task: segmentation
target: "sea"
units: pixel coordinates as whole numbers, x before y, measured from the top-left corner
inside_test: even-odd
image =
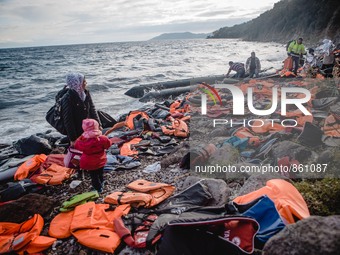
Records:
[[[38,133],[53,129],[45,120],[45,114],[54,103],[56,94],[65,84],[65,76],[71,72],[80,72],[84,74],[96,108],[105,112],[116,118],[129,111],[144,105],[136,99],[123,94],[131,87],[145,84],[191,78],[204,76],[225,74],[229,68],[228,61],[245,62],[253,50],[261,61],[262,69],[272,70],[280,69],[286,56],[285,45],[275,43],[249,42],[236,39],[195,39],[193,40],[170,40],[106,43],[36,47],[14,48],[0,49],[0,144],[10,144],[22,138]]]

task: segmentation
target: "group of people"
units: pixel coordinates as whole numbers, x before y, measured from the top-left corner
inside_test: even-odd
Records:
[[[296,76],[298,69],[301,65],[303,71],[307,73],[317,70],[325,77],[340,77],[340,43],[336,47],[331,40],[325,39],[323,40],[321,45],[314,49],[310,47],[306,53],[305,47],[303,44],[303,39],[299,38],[298,40],[294,40],[289,43],[287,50],[287,55],[292,58],[293,62],[293,71]],[[306,56],[303,58],[304,54]]]
[[[324,39],[321,45],[316,48],[316,50],[310,48],[306,54],[306,59],[303,67],[305,71],[312,71],[316,69],[320,71],[325,77],[329,77],[340,78],[340,44],[334,45],[332,41],[327,39]]]
[[[333,43],[329,40],[325,39],[322,45],[317,48],[319,54],[315,54],[315,50],[313,48],[309,48],[307,52],[304,44],[303,43],[303,38],[299,37],[297,40],[293,40],[288,43],[286,48],[288,57],[291,58],[292,64],[292,68],[291,70],[296,76],[300,67],[301,67],[305,70],[309,70],[313,68],[319,68],[320,72],[326,77],[340,77],[340,43],[335,47]],[[260,59],[256,57],[255,52],[251,52],[251,56],[247,60],[245,66],[243,63],[230,61],[229,64],[229,69],[225,77],[229,77],[231,71],[235,71],[236,73],[232,78],[242,78],[246,77],[253,78],[257,78],[261,69]]]
[[[251,52],[251,56],[247,59],[245,66],[243,63],[230,61],[229,64],[229,69],[226,75],[228,78],[231,71],[235,71],[237,73],[232,77],[235,78],[243,78],[247,76],[251,78],[257,78],[261,69],[261,65],[258,56],[257,58],[255,52]]]

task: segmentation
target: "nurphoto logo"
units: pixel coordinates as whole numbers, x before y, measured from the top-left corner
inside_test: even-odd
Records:
[[[221,106],[223,106],[221,98],[215,88],[224,90],[226,89],[230,91],[232,95],[232,114],[235,116],[245,116],[245,101],[249,110],[253,114],[259,116],[267,116],[272,114],[277,111],[279,99],[280,99],[280,116],[287,116],[287,105],[294,105],[305,115],[312,115],[303,104],[308,102],[311,98],[311,94],[310,91],[304,88],[290,87],[281,87],[281,94],[279,95],[277,86],[272,88],[272,94],[271,107],[268,109],[257,109],[254,107],[253,96],[254,94],[252,86],[247,88],[247,100],[246,100],[243,92],[238,86],[227,84],[216,84],[214,88],[204,82],[203,87],[198,88],[203,92],[201,95],[201,115],[207,115],[207,94],[211,98],[215,106],[217,103],[216,99],[218,100]],[[275,122],[280,122],[281,125],[285,127],[293,127],[297,126],[297,121],[294,119],[251,119],[247,118],[242,120],[240,119],[236,120],[230,119],[213,119],[213,127],[220,125],[230,125],[230,127],[241,124],[245,127],[260,127],[264,125],[268,122],[271,122],[273,126]],[[294,98],[288,98],[292,94],[302,94],[304,97]]]
[[[296,106],[297,108],[301,110],[304,115],[313,115],[302,105],[308,102],[311,98],[311,94],[309,90],[303,88],[291,87],[281,87],[281,115],[286,117],[287,109],[287,105],[291,104]],[[228,84],[216,84],[214,88],[224,89],[228,89],[232,93],[233,99],[233,115],[244,115],[245,110],[244,101],[244,95],[241,89],[236,86]],[[272,105],[270,109],[263,110],[255,109],[253,101],[253,88],[249,87],[247,90],[247,105],[250,112],[256,115],[264,116],[269,115],[275,112],[277,108],[278,102],[278,89],[275,87],[272,88]],[[206,84],[201,84],[211,90],[203,89],[201,87],[201,90],[207,93],[213,100],[216,105],[216,101],[211,92],[213,92],[218,99],[222,107],[222,102],[221,98],[216,90],[212,87]],[[202,115],[206,115],[207,111],[207,98],[206,94],[201,94],[201,109]],[[303,98],[289,98],[286,96],[290,93],[300,93],[306,96]]]

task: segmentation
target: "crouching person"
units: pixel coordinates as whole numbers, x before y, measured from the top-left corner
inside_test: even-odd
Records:
[[[83,153],[80,159],[80,169],[88,170],[91,177],[92,185],[94,189],[101,193],[103,188],[103,169],[107,161],[106,150],[113,144],[107,137],[103,135],[99,127],[99,123],[93,119],[84,119],[82,122],[82,127],[84,131],[80,137],[76,140],[75,144],[75,148],[83,152]]]

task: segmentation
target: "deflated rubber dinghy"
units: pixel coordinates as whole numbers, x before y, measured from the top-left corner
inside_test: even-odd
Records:
[[[191,85],[196,85],[194,84],[205,82],[211,84],[211,83],[215,83],[217,81],[221,81],[225,78],[224,75],[212,75],[214,76],[209,76],[193,78],[190,78],[178,80],[164,82],[160,82],[135,86],[125,92],[125,95],[136,98],[141,98],[145,95],[152,90],[161,90],[174,88],[187,87]]]

